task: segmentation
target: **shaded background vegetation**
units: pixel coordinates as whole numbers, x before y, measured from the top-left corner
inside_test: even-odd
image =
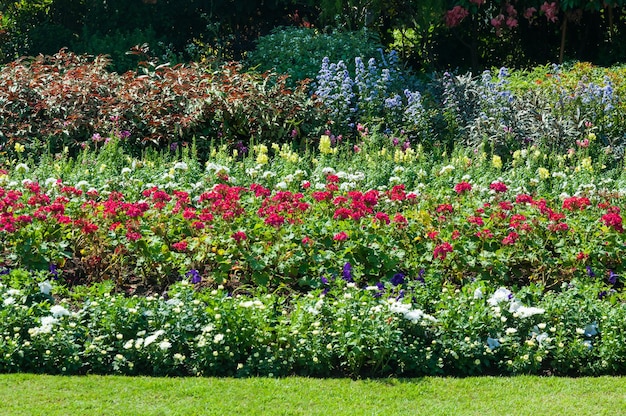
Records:
[[[210,57],[222,60],[239,60],[255,47],[255,40],[280,26],[298,26],[311,27],[321,31],[355,31],[367,27],[384,47],[399,50],[405,61],[419,71],[445,68],[478,69],[503,64],[520,67],[562,60],[583,60],[605,65],[621,61],[626,54],[623,8],[624,0],[616,0],[608,3],[598,0],[567,0],[551,3],[540,0],[495,1],[489,0],[321,0],[267,0],[256,2],[229,0],[111,0],[106,2],[94,0],[22,0],[0,3],[0,62],[9,62],[22,55],[53,54],[65,46],[77,53],[110,54],[113,62],[109,69],[121,72],[136,67],[139,57],[125,54],[132,46],[146,43],[150,48],[150,54],[163,61],[180,62]],[[447,14],[456,7],[466,10],[469,14],[459,21],[450,21]],[[494,26],[491,19],[504,16],[503,30]],[[523,18],[524,12],[532,7],[536,10],[533,18]],[[510,6],[515,8],[515,22],[508,22]],[[555,7],[556,16],[546,15],[546,7]]]

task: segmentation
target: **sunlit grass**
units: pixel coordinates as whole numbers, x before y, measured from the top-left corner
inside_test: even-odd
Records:
[[[489,377],[456,379],[442,378],[367,380],[290,378],[280,379],[254,378],[244,379],[111,377],[92,376],[82,377],[60,377],[18,374],[0,376],[0,407],[2,415],[243,415],[525,415],[614,415],[626,408],[626,378],[552,378],[530,377],[497,378]]]

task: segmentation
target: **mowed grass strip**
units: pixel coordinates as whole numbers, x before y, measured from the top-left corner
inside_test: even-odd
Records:
[[[261,378],[237,379],[215,378],[159,378],[104,376],[70,377],[15,374],[0,376],[0,415],[15,415],[324,415],[529,415],[613,415],[626,413],[626,377],[579,378],[503,377],[395,379],[369,380],[292,378],[275,379]]]

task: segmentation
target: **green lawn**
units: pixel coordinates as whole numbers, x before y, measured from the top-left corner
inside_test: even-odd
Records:
[[[626,378],[605,377],[576,379],[527,377],[501,378],[486,377],[461,379],[443,378],[368,380],[287,378],[283,379],[252,378],[248,379],[114,377],[110,376],[61,377],[18,374],[14,375],[0,375],[0,415],[15,415],[306,415],[567,415],[613,415],[626,413]]]

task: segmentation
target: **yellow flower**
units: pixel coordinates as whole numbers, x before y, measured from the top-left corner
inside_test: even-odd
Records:
[[[597,137],[595,133],[589,133],[588,136],[589,141],[594,141],[596,138]]]
[[[25,146],[19,143],[15,143],[14,148],[17,153],[21,153],[24,152],[25,148]]]
[[[332,153],[330,136],[326,135],[322,135],[320,138],[319,148],[320,152],[324,154],[328,154]]]
[[[541,168],[538,168],[538,174],[541,179],[545,179],[549,178],[550,175],[549,170],[543,167],[539,167]]]
[[[581,164],[582,168],[587,170],[589,171],[593,171],[592,162],[591,157],[587,157],[583,159],[582,158]]]
[[[502,167],[502,161],[501,157],[497,155],[493,155],[492,160],[492,166],[497,169],[501,169]]]
[[[263,165],[263,164],[267,164],[269,160],[267,154],[265,153],[259,153],[256,160],[257,163]]]

